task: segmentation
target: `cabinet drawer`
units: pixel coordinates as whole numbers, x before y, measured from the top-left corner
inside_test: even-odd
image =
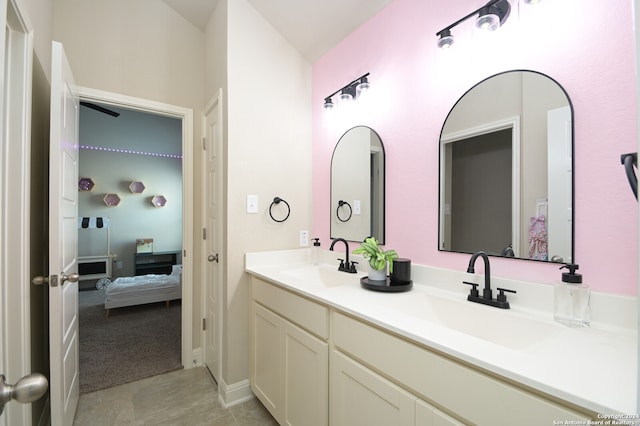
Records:
[[[553,424],[553,420],[589,420],[591,417],[557,403],[524,390],[422,347],[338,312],[333,312],[333,329],[332,329],[335,346],[378,371],[417,394],[471,423],[479,424],[506,425],[510,424],[529,425]]]
[[[280,288],[256,277],[252,276],[252,296],[254,300],[322,339],[327,340],[329,336],[329,308],[319,304]]]

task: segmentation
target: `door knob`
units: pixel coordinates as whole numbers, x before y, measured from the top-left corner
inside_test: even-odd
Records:
[[[32,284],[37,285],[41,285],[45,284],[49,282],[49,278],[47,275],[46,277],[42,276],[37,276],[32,279]]]
[[[48,381],[45,376],[39,373],[35,373],[23,377],[14,385],[7,384],[4,375],[0,375],[0,414],[2,414],[5,404],[12,400],[22,403],[29,403],[37,400],[45,394],[48,387]]]
[[[43,276],[37,276],[32,279],[32,284],[37,285],[50,284],[51,287],[56,287],[58,284],[58,276],[54,274],[51,278]],[[60,277],[60,285],[63,285],[66,281],[73,282],[77,282],[80,277],[78,273],[72,273],[68,275],[62,274]]]
[[[214,262],[219,263],[218,254],[217,252],[214,257],[214,255],[209,255],[208,257],[208,261],[210,262]]]
[[[61,275],[60,280],[60,284],[62,285],[67,281],[72,282],[76,282],[78,281],[80,276],[79,275],[78,273],[72,273],[68,275],[62,274]]]

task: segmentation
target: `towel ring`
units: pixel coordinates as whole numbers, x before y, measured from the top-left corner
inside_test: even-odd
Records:
[[[272,219],[276,222],[280,223],[286,221],[290,215],[291,211],[291,209],[288,203],[283,199],[279,197],[275,197],[269,208],[269,214]],[[278,204],[282,202],[286,205],[287,209],[287,213],[285,218],[280,220],[277,219],[273,217],[272,210],[273,206]]]
[[[339,200],[337,209],[336,210],[336,215],[338,219],[342,222],[346,222],[350,220],[352,216],[352,209],[349,203],[345,201],[341,200]],[[348,206],[349,210],[349,214],[347,218],[343,220],[340,216],[340,208],[345,205]]]

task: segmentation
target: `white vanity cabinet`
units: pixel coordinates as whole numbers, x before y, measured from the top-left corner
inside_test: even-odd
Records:
[[[272,283],[251,275],[251,390],[281,425],[381,426],[396,425],[419,426],[500,425],[538,426],[573,422],[587,424],[596,419],[597,414],[494,374],[404,336],[346,310]]]
[[[331,408],[330,421],[331,425],[353,426],[358,425],[366,426],[385,425],[410,426],[462,426],[463,424],[454,419],[362,365],[339,351],[335,350],[331,354],[330,395],[330,404]]]
[[[261,280],[252,276],[251,379],[251,389],[280,424],[293,425],[328,425],[328,362],[329,313],[328,308]]]
[[[582,421],[587,425],[594,415],[579,412],[573,409],[470,367],[458,361],[432,351],[350,316],[334,311],[332,315],[332,340],[334,347],[331,360],[331,412],[330,417],[332,426],[357,424],[380,425],[394,424],[411,425],[456,425],[460,424],[537,426],[562,421]],[[373,414],[367,423],[356,422],[358,413]],[[390,424],[385,416],[397,416]],[[377,405],[374,409],[371,402],[377,398]],[[348,398],[349,402],[341,402],[340,398]],[[435,406],[451,414],[444,413]],[[376,410],[375,414],[366,411]]]

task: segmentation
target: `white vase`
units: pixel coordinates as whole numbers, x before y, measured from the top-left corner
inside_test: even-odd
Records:
[[[369,273],[368,277],[369,281],[386,281],[387,277],[387,265],[386,263],[384,269],[378,270],[374,269],[370,264],[369,266]]]

